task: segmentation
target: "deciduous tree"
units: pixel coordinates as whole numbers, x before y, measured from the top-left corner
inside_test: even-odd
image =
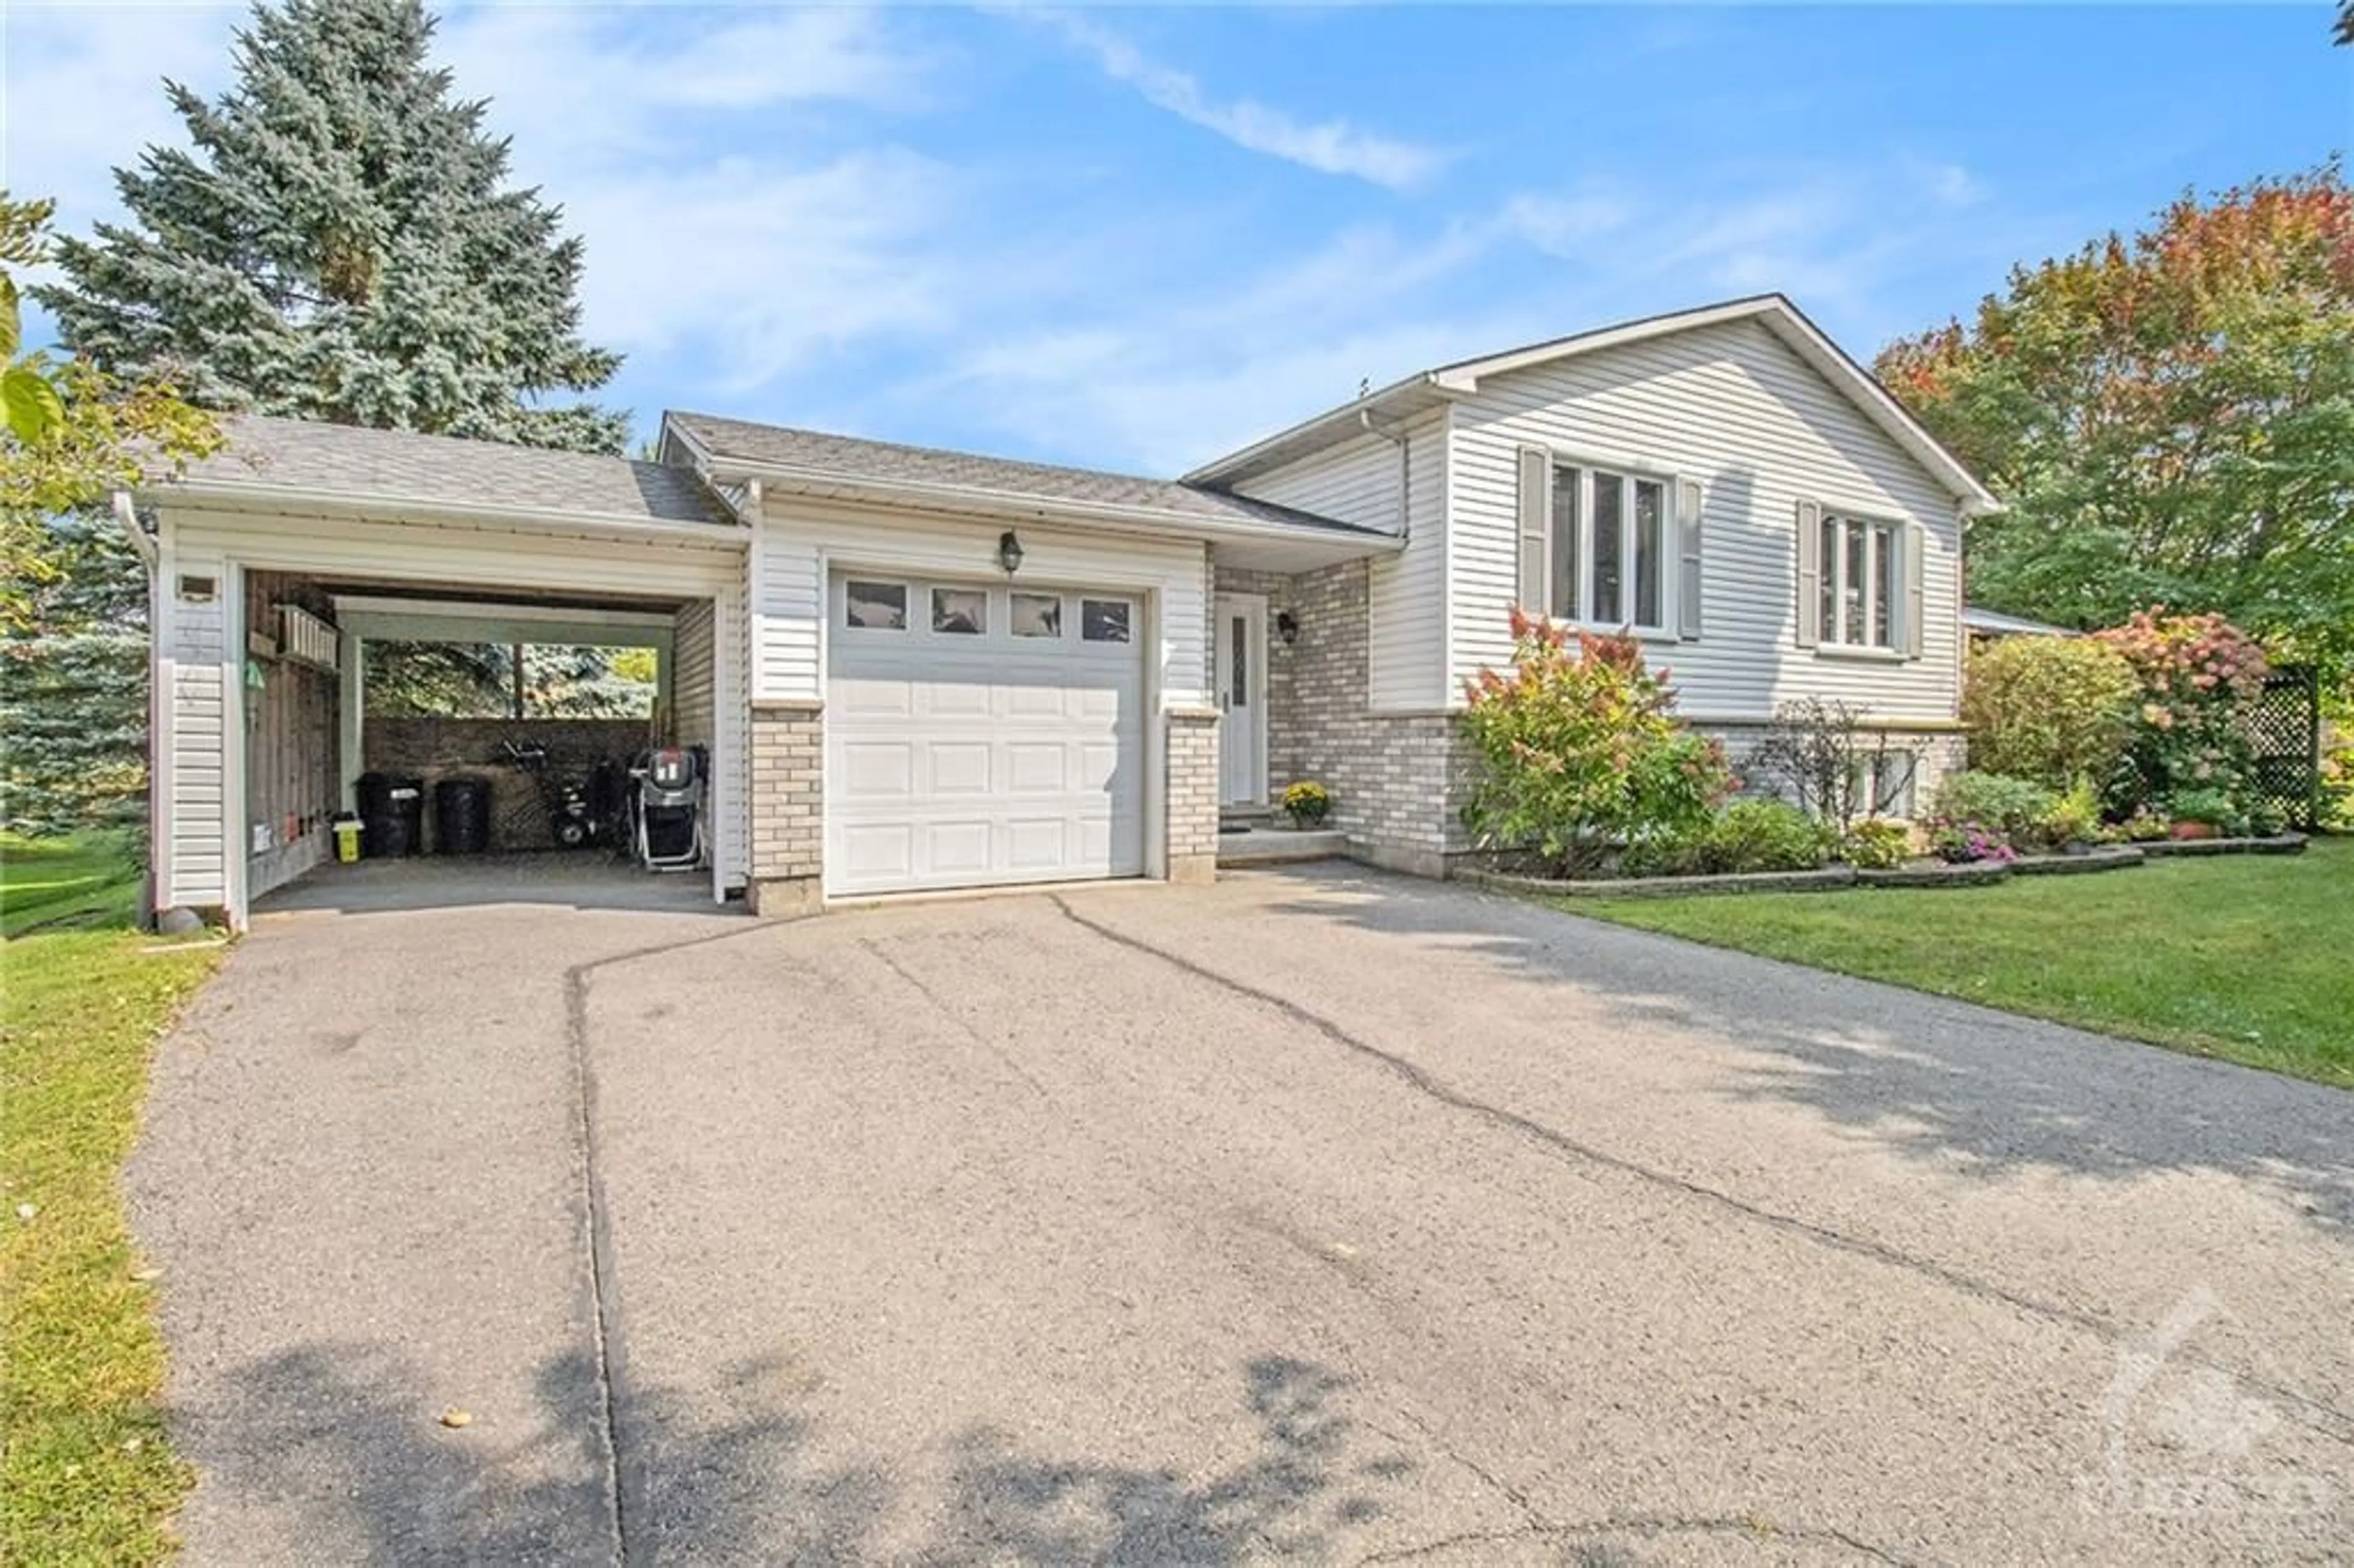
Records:
[[[2215,611],[2340,674],[2354,665],[2354,197],[2337,165],[2172,204],[2138,235],[2107,237],[2066,258],[2020,269],[1973,316],[1889,345],[1877,361],[1881,379],[2005,498],[2010,510],[1974,524],[1967,545],[1973,598],[1998,608],[2086,628],[2114,623],[2152,601]]]
[[[0,628],[20,633],[31,620],[34,591],[63,569],[46,524],[52,516],[101,500],[111,489],[132,482],[143,462],[165,466],[210,450],[217,439],[210,419],[181,402],[165,382],[118,379],[80,358],[60,360],[45,352],[24,353],[16,270],[39,265],[47,254],[50,202],[12,200],[0,191]]]

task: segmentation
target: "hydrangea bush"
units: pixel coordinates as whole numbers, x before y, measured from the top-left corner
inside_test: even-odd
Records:
[[[2134,670],[2140,692],[2130,715],[2125,761],[2110,789],[2110,807],[2122,814],[2148,802],[2163,806],[2179,793],[2217,791],[2244,805],[2253,792],[2253,756],[2235,713],[2236,704],[2259,693],[2269,669],[2260,645],[2220,615],[2168,615],[2162,606],[2137,614],[2123,625],[2095,634],[2098,641],[2122,653]]]
[[[1734,785],[1719,744],[1691,733],[1677,720],[1668,671],[1649,669],[1634,639],[1569,630],[1516,609],[1511,618],[1514,649],[1510,674],[1484,669],[1465,684],[1468,707],[1460,723],[1478,763],[1463,820],[1483,848],[1534,853],[1560,874],[1579,875],[1595,871],[1623,846],[1686,840],[1703,826]]]

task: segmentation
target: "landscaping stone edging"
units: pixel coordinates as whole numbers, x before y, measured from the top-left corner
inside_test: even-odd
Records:
[[[1452,877],[1493,890],[1574,897],[1651,897],[1773,892],[1828,891],[1844,887],[1940,887],[1981,886],[2002,882],[2011,876],[2084,874],[2137,866],[2155,855],[2299,854],[2308,842],[2305,835],[2291,833],[2274,837],[2172,841],[2098,846],[2080,854],[2026,855],[2008,863],[1988,861],[1957,863],[1922,863],[1870,871],[1838,864],[1812,871],[1610,879],[1560,880],[1466,867],[1452,871]]]
[[[2146,855],[2161,857],[2238,854],[2295,854],[2303,853],[2308,841],[2306,835],[2293,832],[2274,836],[2150,841],[2138,846]]]
[[[1918,863],[1891,868],[1859,871],[1856,878],[1859,885],[1872,887],[1944,887],[1985,885],[2007,880],[2012,866],[1995,860],[1956,863],[1936,862]]]
[[[2044,875],[2089,874],[2146,863],[2141,846],[2127,844],[2096,846],[2080,854],[2049,853],[2021,856],[2010,863],[2009,869],[2017,875]]]
[[[1690,895],[1829,890],[1855,885],[1859,874],[1851,867],[1838,865],[1812,871],[1684,876],[1570,880],[1526,876],[1468,867],[1452,873],[1456,878],[1495,890],[1579,897],[1655,897]]]

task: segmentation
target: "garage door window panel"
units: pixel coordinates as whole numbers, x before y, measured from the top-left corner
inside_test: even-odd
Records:
[[[907,588],[905,584],[854,580],[845,583],[844,619],[847,627],[859,630],[904,631],[907,626]]]
[[[935,587],[931,591],[931,626],[934,632],[953,635],[985,635],[988,626],[989,595],[986,590]]]
[[[1132,605],[1129,600],[1087,598],[1082,600],[1083,638],[1088,642],[1125,644],[1131,641]]]
[[[1015,638],[1059,640],[1062,636],[1063,600],[1060,595],[1014,592],[1011,596],[1010,630]]]

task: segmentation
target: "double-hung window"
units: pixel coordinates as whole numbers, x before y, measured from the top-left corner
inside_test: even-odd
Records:
[[[1554,464],[1552,472],[1546,612],[1555,620],[1656,633],[1669,632],[1668,604],[1670,486],[1665,479],[1569,464]]]
[[[1819,518],[1819,636],[1824,644],[1888,650],[1898,647],[1896,635],[1903,532],[1894,524],[1826,512]]]

